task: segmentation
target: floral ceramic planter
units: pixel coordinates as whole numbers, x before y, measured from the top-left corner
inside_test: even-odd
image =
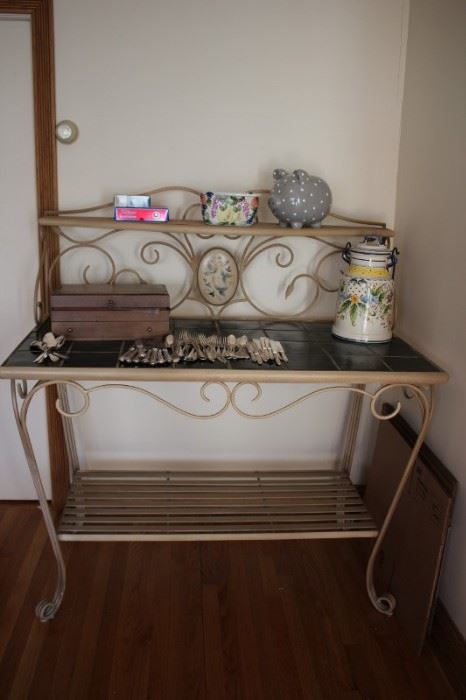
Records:
[[[219,193],[207,192],[200,194],[202,210],[202,215],[204,222],[215,225],[232,226],[249,226],[255,223],[257,219],[257,212],[259,205],[259,199],[258,195],[251,193]]]

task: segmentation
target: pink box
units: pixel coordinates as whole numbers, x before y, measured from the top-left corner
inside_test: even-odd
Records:
[[[159,222],[164,222],[169,220],[169,210],[166,208],[148,208],[126,207],[115,207],[115,220],[120,221],[136,221]]]

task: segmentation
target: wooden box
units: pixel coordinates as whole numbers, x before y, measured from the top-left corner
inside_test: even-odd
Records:
[[[57,335],[63,335],[69,339],[91,340],[159,338],[169,333],[169,297],[165,286],[145,284],[91,285],[63,285],[51,293],[51,329]]]

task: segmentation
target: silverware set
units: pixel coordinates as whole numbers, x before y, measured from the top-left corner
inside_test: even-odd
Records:
[[[66,359],[67,356],[57,351],[65,344],[65,336],[55,336],[51,331],[44,334],[41,340],[34,340],[30,345],[31,350],[38,351],[40,354],[34,359],[34,363],[39,364],[49,359],[54,363],[58,362],[61,359]]]
[[[265,337],[251,339],[244,335],[237,337],[232,334],[227,336],[209,335],[202,333],[192,333],[184,330],[175,336],[170,334],[165,339],[161,347],[146,344],[141,340],[135,340],[129,349],[118,357],[121,363],[138,365],[139,364],[153,366],[201,361],[220,362],[224,364],[231,360],[248,359],[261,365],[270,361],[278,365],[289,362],[281,342]]]

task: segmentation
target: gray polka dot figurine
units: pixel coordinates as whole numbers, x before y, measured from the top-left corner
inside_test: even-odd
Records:
[[[273,171],[274,183],[273,191],[268,201],[270,209],[279,222],[280,226],[285,227],[290,226],[297,229],[304,227],[320,228],[322,220],[326,217],[330,210],[332,199],[330,188],[326,182],[321,178],[309,175],[305,170],[299,169],[290,174],[285,169],[277,169]],[[312,206],[308,207],[309,201],[313,202]]]

